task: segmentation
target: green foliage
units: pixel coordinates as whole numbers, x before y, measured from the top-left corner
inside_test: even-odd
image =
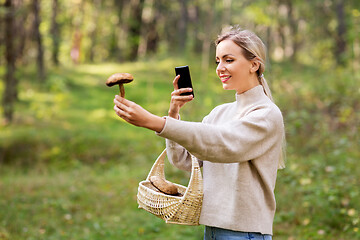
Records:
[[[359,237],[359,202],[360,192],[358,187],[359,181],[356,176],[360,171],[357,161],[360,157],[358,146],[360,140],[358,135],[360,122],[359,89],[358,83],[360,79],[360,75],[344,69],[326,70],[317,70],[304,66],[292,67],[285,65],[281,69],[276,67],[273,74],[278,76],[277,81],[274,81],[273,88],[278,99],[278,103],[284,114],[287,134],[287,145],[288,163],[285,171],[280,171],[277,185],[278,213],[275,219],[279,226],[289,227],[295,240],[301,235],[301,239],[321,239],[334,237],[330,239],[354,239]],[[284,230],[280,229],[280,233]]]
[[[48,80],[44,86],[32,81],[36,75],[35,68],[23,68],[17,75],[23,80],[19,88],[19,102],[16,107],[15,121],[13,125],[0,127],[0,239],[202,239],[203,227],[188,227],[167,225],[160,220],[142,210],[137,209],[136,196],[138,182],[145,178],[155,159],[164,147],[164,140],[156,136],[153,132],[128,125],[118,118],[113,111],[113,96],[118,93],[117,87],[109,88],[104,84],[108,76],[115,72],[132,72],[136,81],[125,86],[127,98],[140,104],[146,109],[160,116],[167,114],[175,66],[189,64],[193,80],[196,98],[182,110],[182,120],[199,121],[216,105],[234,100],[234,93],[223,90],[212,68],[209,73],[200,72],[198,60],[177,58],[158,58],[137,62],[118,64],[112,63],[81,65],[74,67],[63,67],[50,70]],[[359,226],[359,180],[360,168],[357,162],[359,158],[360,90],[358,85],[360,75],[348,69],[317,69],[307,66],[278,63],[271,66],[266,77],[272,88],[274,98],[284,115],[287,137],[287,169],[279,171],[276,191],[277,203],[274,231],[275,239],[356,239],[360,237]],[[166,164],[167,179],[186,185],[189,176]],[[202,83],[204,74],[208,81]]]
[[[238,24],[244,28],[248,28],[259,34],[269,47],[269,56],[272,57],[278,51],[282,52],[280,60],[291,59],[292,54],[296,54],[299,62],[314,63],[325,61],[326,64],[335,64],[336,54],[334,50],[337,46],[337,39],[342,37],[346,44],[345,60],[349,64],[353,61],[359,61],[358,47],[359,37],[359,1],[347,1],[343,9],[344,17],[337,16],[337,5],[345,1],[325,1],[315,0],[310,2],[285,0],[281,1],[269,1],[259,0],[246,2],[229,0],[225,1],[214,1],[213,6],[209,7],[209,2],[204,0],[190,1],[185,3],[188,14],[186,20],[181,14],[181,5],[179,1],[144,1],[143,6],[127,1],[86,1],[82,0],[72,1],[58,0],[58,11],[55,19],[59,29],[58,35],[52,32],[53,1],[40,0],[41,21],[40,30],[42,35],[45,58],[50,62],[52,49],[56,48],[53,44],[53,38],[58,37],[59,48],[59,59],[62,64],[66,64],[71,61],[70,52],[77,44],[80,52],[80,62],[97,62],[119,60],[128,60],[146,55],[174,52],[191,53],[196,49],[197,54],[201,52],[201,45],[206,38],[214,39],[224,26]],[[36,60],[36,46],[31,38],[32,26],[32,14],[31,1],[24,1],[15,4],[16,16],[17,34],[13,36],[15,47],[21,49],[18,57],[25,65]],[[149,36],[154,34],[158,36],[156,41],[159,48],[147,49],[144,43],[149,40]],[[343,19],[346,26],[346,31],[344,37],[338,34],[339,21]],[[178,43],[182,37],[186,40],[186,49],[181,49]],[[177,34],[180,24],[185,24],[186,31],[181,35]],[[131,46],[136,46],[140,43],[138,50],[141,56],[136,56],[136,49],[129,53]],[[6,11],[3,6],[0,10],[0,16],[4,16]],[[137,21],[134,16],[142,12],[144,14]],[[81,37],[79,42],[75,43],[76,34]],[[213,27],[208,31],[205,26],[209,24]],[[152,24],[156,26],[153,30],[148,27]],[[0,53],[4,53],[4,49],[0,48]],[[211,15],[215,16],[208,20]]]

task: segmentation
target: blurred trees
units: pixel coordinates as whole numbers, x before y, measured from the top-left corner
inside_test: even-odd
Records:
[[[57,66],[59,65],[59,56],[60,38],[60,29],[59,24],[57,19],[58,17],[58,13],[59,9],[58,5],[58,0],[52,0],[52,7],[51,20],[51,24],[50,35],[52,40],[51,59],[53,64]]]
[[[37,48],[37,56],[36,60],[37,64],[37,71],[39,80],[42,82],[45,80],[44,58],[44,54],[43,39],[42,35],[40,32],[41,17],[40,16],[40,4],[39,0],[33,0],[32,5],[32,9],[34,18],[33,33]]]
[[[13,43],[15,39],[14,28],[14,20],[15,22],[14,13],[14,6],[12,0],[5,0],[4,7],[6,11],[5,16],[5,29],[4,34],[5,50],[6,72],[4,78],[4,86],[5,84],[3,99],[3,107],[4,115],[6,122],[11,122],[13,117],[13,109],[14,103],[17,97],[16,90],[17,81],[15,77],[15,64],[16,52]]]
[[[50,0],[1,0],[0,20],[0,64],[6,66],[6,73],[2,78],[4,83],[3,96],[3,110],[5,118],[10,121],[12,108],[11,99],[15,99],[17,86],[15,76],[15,66],[20,67],[36,62],[39,82],[46,79],[46,69],[60,64],[111,61],[131,61],[156,54],[162,55],[183,54],[200,56],[199,67],[206,69],[211,58],[211,43],[221,30],[230,25],[236,25],[253,30],[262,37],[268,47],[268,55],[274,61],[290,61],[294,63],[313,64],[322,68],[331,68],[335,66],[350,66],[354,71],[359,70],[360,54],[360,2],[356,0],[316,0],[312,1],[288,0],[277,0],[270,3],[264,0],[244,1],[224,0],[220,1],[196,0],[192,1],[186,0],[115,0],[111,1],[93,0]]]

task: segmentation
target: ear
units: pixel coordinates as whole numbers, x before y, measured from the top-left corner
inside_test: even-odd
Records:
[[[260,61],[256,58],[255,58],[252,60],[251,61],[250,73],[256,73],[260,67]]]

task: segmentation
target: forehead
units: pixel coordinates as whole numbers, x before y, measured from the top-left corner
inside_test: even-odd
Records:
[[[220,58],[226,55],[230,55],[229,54],[237,56],[238,55],[242,55],[242,48],[235,43],[231,40],[224,40],[217,45],[216,50],[216,57],[219,58]]]

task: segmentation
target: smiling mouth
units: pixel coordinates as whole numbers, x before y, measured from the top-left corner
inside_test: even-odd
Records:
[[[220,79],[222,82],[223,83],[227,82],[231,77],[232,76],[227,76],[229,75],[225,76],[221,76]]]

